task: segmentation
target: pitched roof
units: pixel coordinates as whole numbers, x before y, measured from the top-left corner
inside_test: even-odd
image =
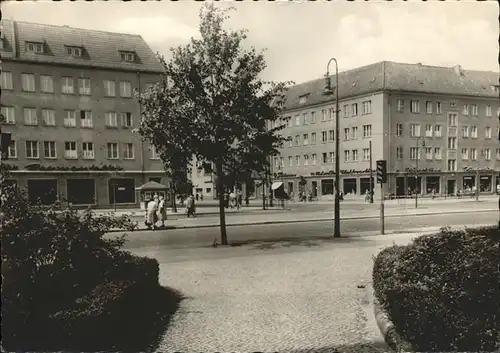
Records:
[[[499,92],[491,88],[499,85],[500,80],[499,72],[464,70],[460,66],[452,67],[443,67],[382,61],[369,65],[339,73],[339,99],[348,98],[384,90],[391,91],[442,94],[461,96],[499,97]],[[296,108],[333,101],[336,97],[323,95],[325,84],[324,77],[292,86],[287,93],[286,110],[291,110]],[[336,85],[336,77],[332,74],[331,79],[332,88]],[[301,96],[307,96],[306,103],[299,103]]]
[[[1,52],[3,60],[18,60],[43,63],[78,65],[90,67],[108,68],[131,71],[163,72],[163,68],[152,50],[140,35],[125,34],[74,28],[67,26],[58,26],[1,19],[2,29],[4,37],[4,46]],[[30,53],[26,51],[26,42],[43,42],[47,53],[41,54]],[[71,46],[82,47],[82,57],[75,58],[67,55],[65,46]],[[121,60],[120,51],[130,51],[135,52],[136,60],[132,62],[125,62]]]

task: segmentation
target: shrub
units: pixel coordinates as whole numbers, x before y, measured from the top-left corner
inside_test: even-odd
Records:
[[[415,346],[418,351],[492,351],[498,348],[500,335],[499,317],[500,317],[498,277],[498,265],[500,261],[500,232],[496,226],[462,231],[455,231],[445,228],[438,234],[419,237],[409,246],[387,248],[377,256],[374,264],[373,277],[375,295],[386,310],[400,335]]]

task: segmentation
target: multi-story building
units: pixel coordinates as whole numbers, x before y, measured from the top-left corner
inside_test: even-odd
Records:
[[[375,161],[387,160],[388,181],[383,192],[402,196],[417,189],[419,193],[455,194],[459,190],[465,192],[478,186],[481,192],[490,193],[495,191],[495,184],[499,186],[500,144],[498,139],[499,119],[499,73],[493,72],[463,70],[459,65],[451,68],[389,62],[381,62],[339,73],[340,190],[346,194],[363,195],[370,186],[370,140],[372,144],[372,165],[375,176]],[[332,195],[334,190],[335,124],[335,95],[323,95],[325,85],[323,78],[294,86],[288,91],[283,122],[287,126],[280,132],[289,139],[273,162],[274,181],[283,181],[286,192],[297,195],[299,188],[312,192],[313,196]],[[380,189],[376,184],[375,195],[379,195]],[[331,80],[334,86],[336,81],[334,75]]]
[[[8,153],[8,162],[12,167],[11,176],[20,187],[26,188],[30,199],[50,203],[59,198],[77,206],[90,205],[105,207],[112,205],[129,206],[137,205],[141,199],[135,188],[151,180],[168,185],[161,161],[149,144],[142,142],[139,135],[131,130],[139,125],[141,108],[134,96],[134,90],[140,91],[160,80],[162,67],[150,48],[140,36],[22,22],[2,20],[1,52],[2,60],[1,86],[2,113],[6,119],[1,131],[11,134],[12,140]]]

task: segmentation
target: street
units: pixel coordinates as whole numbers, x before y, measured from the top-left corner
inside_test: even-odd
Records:
[[[289,223],[243,226],[232,226],[227,228],[228,236],[230,243],[239,243],[247,241],[269,240],[295,238],[318,238],[331,236],[333,231],[333,221],[315,221],[300,223]],[[137,231],[129,233],[125,247],[130,249],[143,247],[172,248],[195,247],[210,246],[216,240],[220,240],[220,230],[217,226],[209,228],[185,229],[174,229],[150,231]],[[498,211],[478,212],[471,211],[466,213],[425,215],[421,216],[410,215],[390,217],[385,218],[385,228],[387,232],[401,232],[429,227],[473,225],[478,224],[498,224]],[[341,235],[350,237],[364,235],[368,233],[377,233],[380,229],[379,219],[371,218],[367,219],[346,219],[341,221]]]

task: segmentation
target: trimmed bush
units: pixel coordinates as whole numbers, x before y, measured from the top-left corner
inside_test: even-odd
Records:
[[[383,250],[375,259],[373,273],[373,282],[376,297],[385,309],[399,334],[419,351],[493,351],[499,348],[500,340],[500,292],[498,284],[498,267],[500,263],[500,232],[497,226],[459,231],[453,231],[448,228],[443,228],[440,233],[417,238],[409,246],[396,246]]]

